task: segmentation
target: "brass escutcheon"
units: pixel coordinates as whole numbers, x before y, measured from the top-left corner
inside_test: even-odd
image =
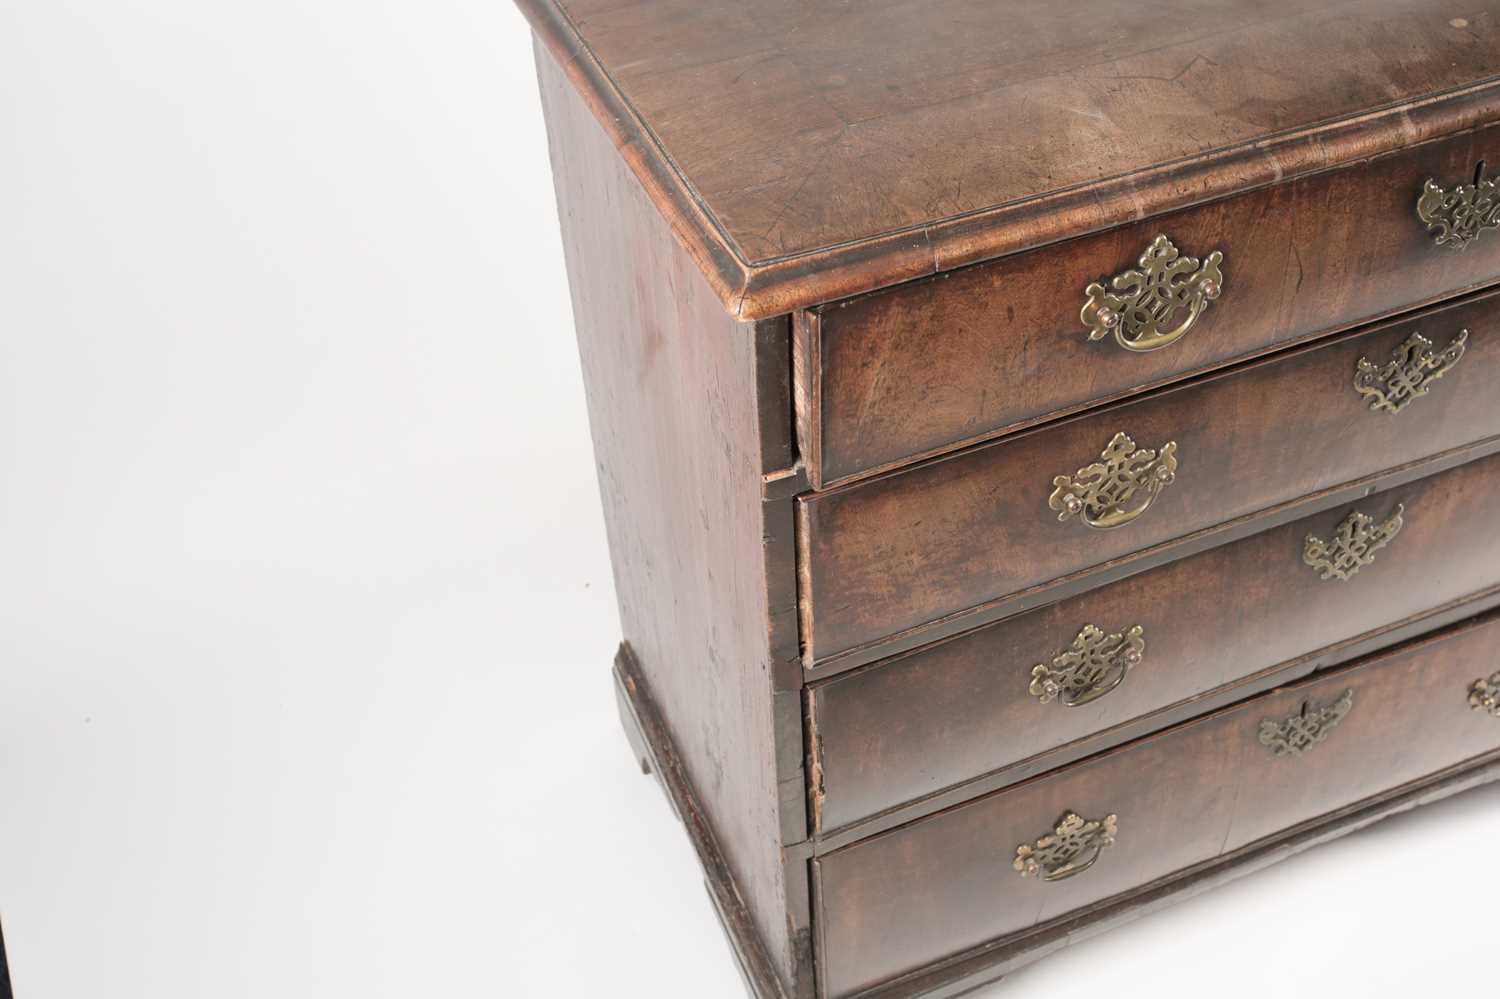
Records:
[[[1312,700],[1304,700],[1300,711],[1283,721],[1266,720],[1260,723],[1260,743],[1277,756],[1300,756],[1328,737],[1355,707],[1355,690],[1346,690],[1333,702],[1314,709]]]
[[[1393,513],[1384,521],[1377,524],[1372,517],[1357,511],[1351,512],[1337,528],[1331,542],[1311,535],[1305,539],[1303,560],[1307,565],[1320,572],[1320,579],[1349,581],[1363,568],[1374,562],[1376,553],[1398,535],[1404,524],[1404,504],[1398,504]]]
[[[1013,867],[1023,877],[1039,876],[1043,882],[1056,882],[1081,874],[1095,864],[1104,850],[1114,844],[1118,829],[1117,815],[1111,814],[1099,820],[1087,820],[1069,810],[1057,823],[1052,832],[1031,843],[1017,847]]]
[[[1351,711],[1355,693],[1349,688],[1334,702],[1314,709],[1311,701],[1304,701],[1298,713],[1282,721],[1262,720],[1257,739],[1277,756],[1299,756],[1324,741]]]
[[[1145,648],[1142,626],[1137,625],[1122,633],[1109,634],[1092,624],[1087,624],[1077,635],[1070,648],[1054,657],[1049,664],[1037,664],[1032,671],[1029,690],[1043,705],[1055,701],[1066,708],[1086,705],[1108,694],[1122,683],[1131,669],[1142,661]]]
[[[1370,410],[1394,415],[1400,412],[1416,399],[1428,394],[1432,386],[1459,362],[1465,354],[1469,330],[1463,329],[1440,351],[1435,351],[1432,342],[1420,333],[1413,333],[1398,347],[1393,350],[1391,359],[1383,366],[1377,366],[1366,358],[1358,358],[1353,386],[1359,394],[1370,401]]]
[[[1164,489],[1174,481],[1177,465],[1175,441],[1166,443],[1159,450],[1138,449],[1130,437],[1122,432],[1116,434],[1101,454],[1101,461],[1082,468],[1072,475],[1057,476],[1053,481],[1054,489],[1048,500],[1050,508],[1059,512],[1058,521],[1065,521],[1078,515],[1086,525],[1098,529],[1111,529],[1125,525],[1140,516]]]
[[[1221,295],[1225,279],[1220,267],[1224,253],[1215,250],[1201,263],[1195,258],[1184,256],[1166,235],[1158,235],[1138,259],[1138,269],[1130,269],[1110,279],[1108,289],[1098,281],[1085,288],[1086,303],[1079,315],[1092,342],[1113,334],[1118,344],[1128,351],[1141,352],[1159,349],[1174,343],[1189,332],[1212,301]]]
[[[1416,206],[1417,215],[1430,231],[1435,231],[1434,242],[1437,246],[1458,251],[1466,250],[1484,231],[1500,226],[1500,192],[1494,179],[1484,177],[1486,165],[1482,160],[1476,167],[1473,183],[1461,183],[1448,190],[1429,178],[1425,182]]]
[[[1476,680],[1470,689],[1469,702],[1472,709],[1486,711],[1492,716],[1500,718],[1500,671],[1485,679]]]

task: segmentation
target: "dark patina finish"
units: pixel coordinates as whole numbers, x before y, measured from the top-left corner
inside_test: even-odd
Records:
[[[749,989],[759,999],[903,999],[956,996],[1080,938],[1402,810],[1500,777],[1500,539],[1500,241],[1493,164],[1500,151],[1500,0],[1260,0],[1252,5],[1183,0],[1169,17],[1120,18],[1115,0],[893,0],[857,5],[775,0],[517,0],[532,24],[624,642],[614,663],[617,699],[634,758],[660,781],[691,840]]]

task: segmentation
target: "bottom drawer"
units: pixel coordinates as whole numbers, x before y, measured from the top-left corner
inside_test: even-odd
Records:
[[[1500,717],[1475,705],[1477,689],[1500,667],[1500,614],[1491,614],[1350,665],[1274,691],[1055,772],[832,852],[814,861],[819,902],[817,921],[823,987],[827,996],[846,996],[972,947],[1013,935],[1234,851],[1298,825],[1500,748]]]

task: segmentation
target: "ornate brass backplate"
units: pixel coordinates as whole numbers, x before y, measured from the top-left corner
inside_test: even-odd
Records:
[[[1261,722],[1258,738],[1261,743],[1269,748],[1275,756],[1300,755],[1324,741],[1351,711],[1355,694],[1351,689],[1345,691],[1335,702],[1314,709],[1311,701],[1305,701],[1297,714],[1281,721],[1265,720]]]
[[[1500,718],[1500,671],[1485,679],[1476,680],[1470,690],[1469,703],[1474,710],[1483,710],[1495,717]]]
[[[1486,230],[1500,226],[1500,194],[1495,181],[1484,176],[1485,164],[1481,161],[1476,168],[1473,184],[1458,184],[1450,192],[1429,178],[1425,183],[1417,203],[1417,215],[1430,231],[1435,231],[1434,241],[1438,246],[1460,251],[1464,250]]]
[[[1073,475],[1056,476],[1053,481],[1054,489],[1048,500],[1050,508],[1059,512],[1058,521],[1065,521],[1078,515],[1088,526],[1099,529],[1111,529],[1129,523],[1145,512],[1162,490],[1174,481],[1177,465],[1175,441],[1165,444],[1159,450],[1138,449],[1130,437],[1122,432],[1116,434],[1101,454],[1101,461],[1081,468]]]
[[[1092,283],[1085,289],[1086,303],[1079,316],[1089,331],[1089,339],[1097,341],[1112,334],[1119,345],[1130,351],[1143,352],[1166,347],[1188,333],[1212,301],[1223,291],[1222,252],[1214,250],[1201,264],[1196,258],[1184,257],[1168,237],[1159,234],[1138,259],[1138,269],[1130,269],[1110,279],[1108,290],[1102,283]]]
[[[1441,351],[1434,350],[1433,343],[1420,333],[1414,333],[1392,352],[1392,359],[1381,367],[1363,357],[1358,360],[1354,380],[1355,390],[1370,401],[1370,410],[1394,414],[1399,413],[1413,401],[1427,394],[1432,385],[1456,365],[1464,357],[1469,331],[1465,329],[1460,331]]]
[[[1109,693],[1121,684],[1130,670],[1142,660],[1145,647],[1142,627],[1137,625],[1122,633],[1109,634],[1092,624],[1087,624],[1077,635],[1070,648],[1054,657],[1049,664],[1037,664],[1031,673],[1030,693],[1046,704],[1054,701],[1068,708],[1085,705]]]
[[[1062,816],[1052,832],[1029,844],[1023,844],[1017,848],[1013,867],[1024,877],[1040,876],[1042,881],[1055,882],[1083,873],[1095,864],[1104,850],[1113,845],[1118,832],[1116,815],[1111,814],[1099,820],[1086,820],[1070,810]]]
[[[1357,511],[1350,513],[1336,530],[1330,542],[1309,534],[1304,545],[1304,562],[1320,572],[1320,578],[1347,581],[1375,560],[1375,554],[1395,537],[1404,525],[1404,504],[1398,504],[1394,512],[1384,521],[1377,524],[1372,517]]]

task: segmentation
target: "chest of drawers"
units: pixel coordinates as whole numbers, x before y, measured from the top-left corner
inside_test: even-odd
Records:
[[[519,0],[531,21],[624,637],[613,670],[626,736],[686,827],[749,990],[760,999],[955,996],[1091,933],[1413,806],[1498,778],[1500,774],[1500,358],[1500,194],[1487,171],[1500,161],[1500,2],[1424,0],[1146,4],[885,0],[859,5],[763,0]]]

